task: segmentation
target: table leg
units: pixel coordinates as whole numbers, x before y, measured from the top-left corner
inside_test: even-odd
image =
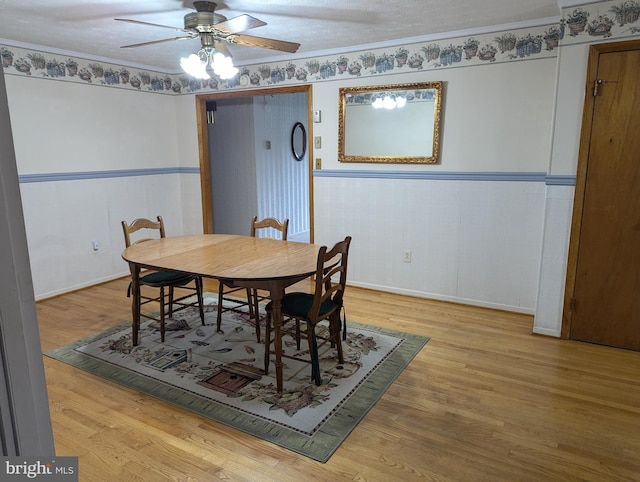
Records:
[[[132,272],[132,342],[133,346],[138,346],[138,333],[140,325],[140,267],[137,265],[132,265],[131,274]]]
[[[274,334],[274,341],[275,362],[277,386],[277,391],[280,393],[283,389],[283,374],[282,351],[282,341],[281,334],[282,318],[281,305],[283,293],[283,287],[278,285],[279,286],[273,286],[270,292],[270,298],[272,302],[272,319]]]

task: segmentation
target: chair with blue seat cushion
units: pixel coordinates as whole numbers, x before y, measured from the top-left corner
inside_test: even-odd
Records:
[[[149,295],[146,290],[143,295],[141,288],[139,309],[141,317],[157,321],[160,325],[161,341],[164,342],[165,336],[165,320],[167,316],[172,317],[175,312],[191,307],[196,307],[199,311],[202,324],[205,325],[202,290],[202,278],[191,274],[171,271],[144,271],[140,273],[140,285],[159,289],[159,294],[155,296]],[[165,229],[163,220],[161,216],[157,216],[157,221],[139,217],[130,224],[122,220],[122,224],[126,247],[151,240],[165,237]],[[146,303],[157,302],[160,306],[160,311],[158,317],[148,313],[142,313],[141,308]],[[186,292],[177,298],[173,297],[176,288]],[[126,296],[131,297],[131,283]],[[195,291],[196,298],[192,299]],[[140,232],[133,236],[135,232]],[[133,266],[129,267],[133,271]]]
[[[306,361],[312,364],[312,380],[318,385],[322,384],[319,362],[319,348],[329,342],[337,351],[338,363],[344,363],[341,339],[341,330],[344,335],[346,327],[341,325],[341,312],[343,308],[343,299],[346,286],[348,254],[351,240],[349,235],[344,241],[338,242],[330,251],[326,246],[322,246],[318,254],[317,267],[314,276],[314,293],[293,292],[284,294],[281,305],[283,324],[281,335],[288,333],[296,339],[298,352],[300,348],[301,333],[300,323],[306,324],[306,335],[310,356]],[[268,373],[271,355],[275,354],[271,347],[272,315],[272,302],[266,306],[265,363],[265,374]],[[328,321],[328,335],[323,335],[316,329],[318,324],[324,320]],[[291,356],[283,351],[281,357],[301,360],[300,356]],[[281,387],[281,380],[277,383]]]

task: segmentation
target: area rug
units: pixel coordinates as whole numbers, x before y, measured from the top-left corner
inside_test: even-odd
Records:
[[[202,325],[197,311],[189,309],[180,312],[166,322],[165,342],[161,343],[158,325],[150,320],[142,323],[139,335],[139,346],[133,347],[131,341],[131,322],[126,323],[50,351],[46,355],[122,385],[129,387],[286,448],[321,462],[326,462],[395,379],[428,341],[425,337],[347,321],[347,337],[343,342],[344,364],[338,364],[335,350],[328,345],[320,352],[322,383],[319,387],[310,381],[311,365],[302,361],[284,359],[284,388],[281,394],[276,391],[275,368],[272,361],[268,375],[264,374],[264,345],[257,342],[254,323],[245,312],[223,312],[222,333],[216,332],[217,295],[206,293],[205,298],[206,326]],[[298,352],[294,339],[283,337],[283,346],[286,353],[302,359],[309,356],[304,340]]]

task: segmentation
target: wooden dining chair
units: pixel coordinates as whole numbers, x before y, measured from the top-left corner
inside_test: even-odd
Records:
[[[256,289],[235,287],[232,280],[221,280],[219,283],[218,302],[217,325],[217,330],[221,331],[222,312],[231,311],[243,313],[242,308],[247,307],[250,318],[254,319],[256,330],[257,341],[260,342],[261,333],[260,328],[259,302],[268,297],[261,295]],[[281,240],[286,241],[287,239],[289,219],[280,222],[277,218],[269,217],[259,220],[255,215],[251,222],[250,235],[255,238],[259,232],[266,233],[270,235],[279,235]],[[230,297],[231,294],[245,289],[246,298]],[[224,305],[225,301],[233,304]]]
[[[337,349],[338,363],[344,363],[341,339],[341,333],[346,336],[346,320],[340,320],[347,277],[348,253],[352,237],[347,236],[344,241],[338,242],[330,251],[326,246],[322,246],[318,254],[313,293],[293,292],[284,294],[281,305],[283,323],[281,331],[281,336],[287,333],[296,339],[298,352],[302,336],[299,323],[306,323],[306,335],[310,356],[308,360],[281,352],[281,357],[305,361],[312,364],[311,378],[318,385],[322,384],[319,359],[319,348],[328,343]],[[271,355],[276,353],[271,348],[272,314],[272,302],[266,306],[264,373],[268,374]],[[324,320],[328,321],[328,335],[321,335],[317,329],[317,325]],[[282,387],[282,380],[277,380],[278,387]],[[281,374],[277,369],[277,377],[280,378]]]
[[[173,271],[154,271],[146,270],[140,273],[140,286],[146,286],[159,289],[159,294],[155,297],[145,292],[144,296],[141,291],[139,308],[141,317],[157,321],[160,325],[161,341],[164,342],[165,336],[165,316],[172,317],[175,312],[191,307],[198,307],[202,325],[205,325],[205,318],[203,306],[202,283],[202,277]],[[144,218],[135,219],[130,225],[125,221],[121,222],[124,234],[126,247],[158,238],[165,238],[165,229],[163,219],[158,215],[156,221]],[[140,309],[143,305],[156,301],[160,306],[159,317],[150,314],[143,314]],[[190,292],[174,298],[174,292],[176,288]],[[131,282],[126,296],[131,297]],[[196,300],[191,302],[194,290],[196,295]],[[140,230],[134,241],[132,235]],[[129,266],[133,275],[133,265]]]

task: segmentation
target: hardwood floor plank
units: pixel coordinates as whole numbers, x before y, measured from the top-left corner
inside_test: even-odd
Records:
[[[154,481],[265,480],[388,481],[392,480],[491,481],[637,481],[640,465],[640,353],[531,334],[532,316],[349,287],[345,295],[348,320],[430,336],[430,340],[348,437],[327,463],[323,464],[52,359],[43,357],[57,455],[79,455],[80,481]],[[132,319],[129,298],[125,297],[129,279],[121,279],[37,303],[42,348],[46,351]],[[205,280],[205,291],[216,292],[216,282]],[[309,290],[309,282],[296,285],[297,290]]]

